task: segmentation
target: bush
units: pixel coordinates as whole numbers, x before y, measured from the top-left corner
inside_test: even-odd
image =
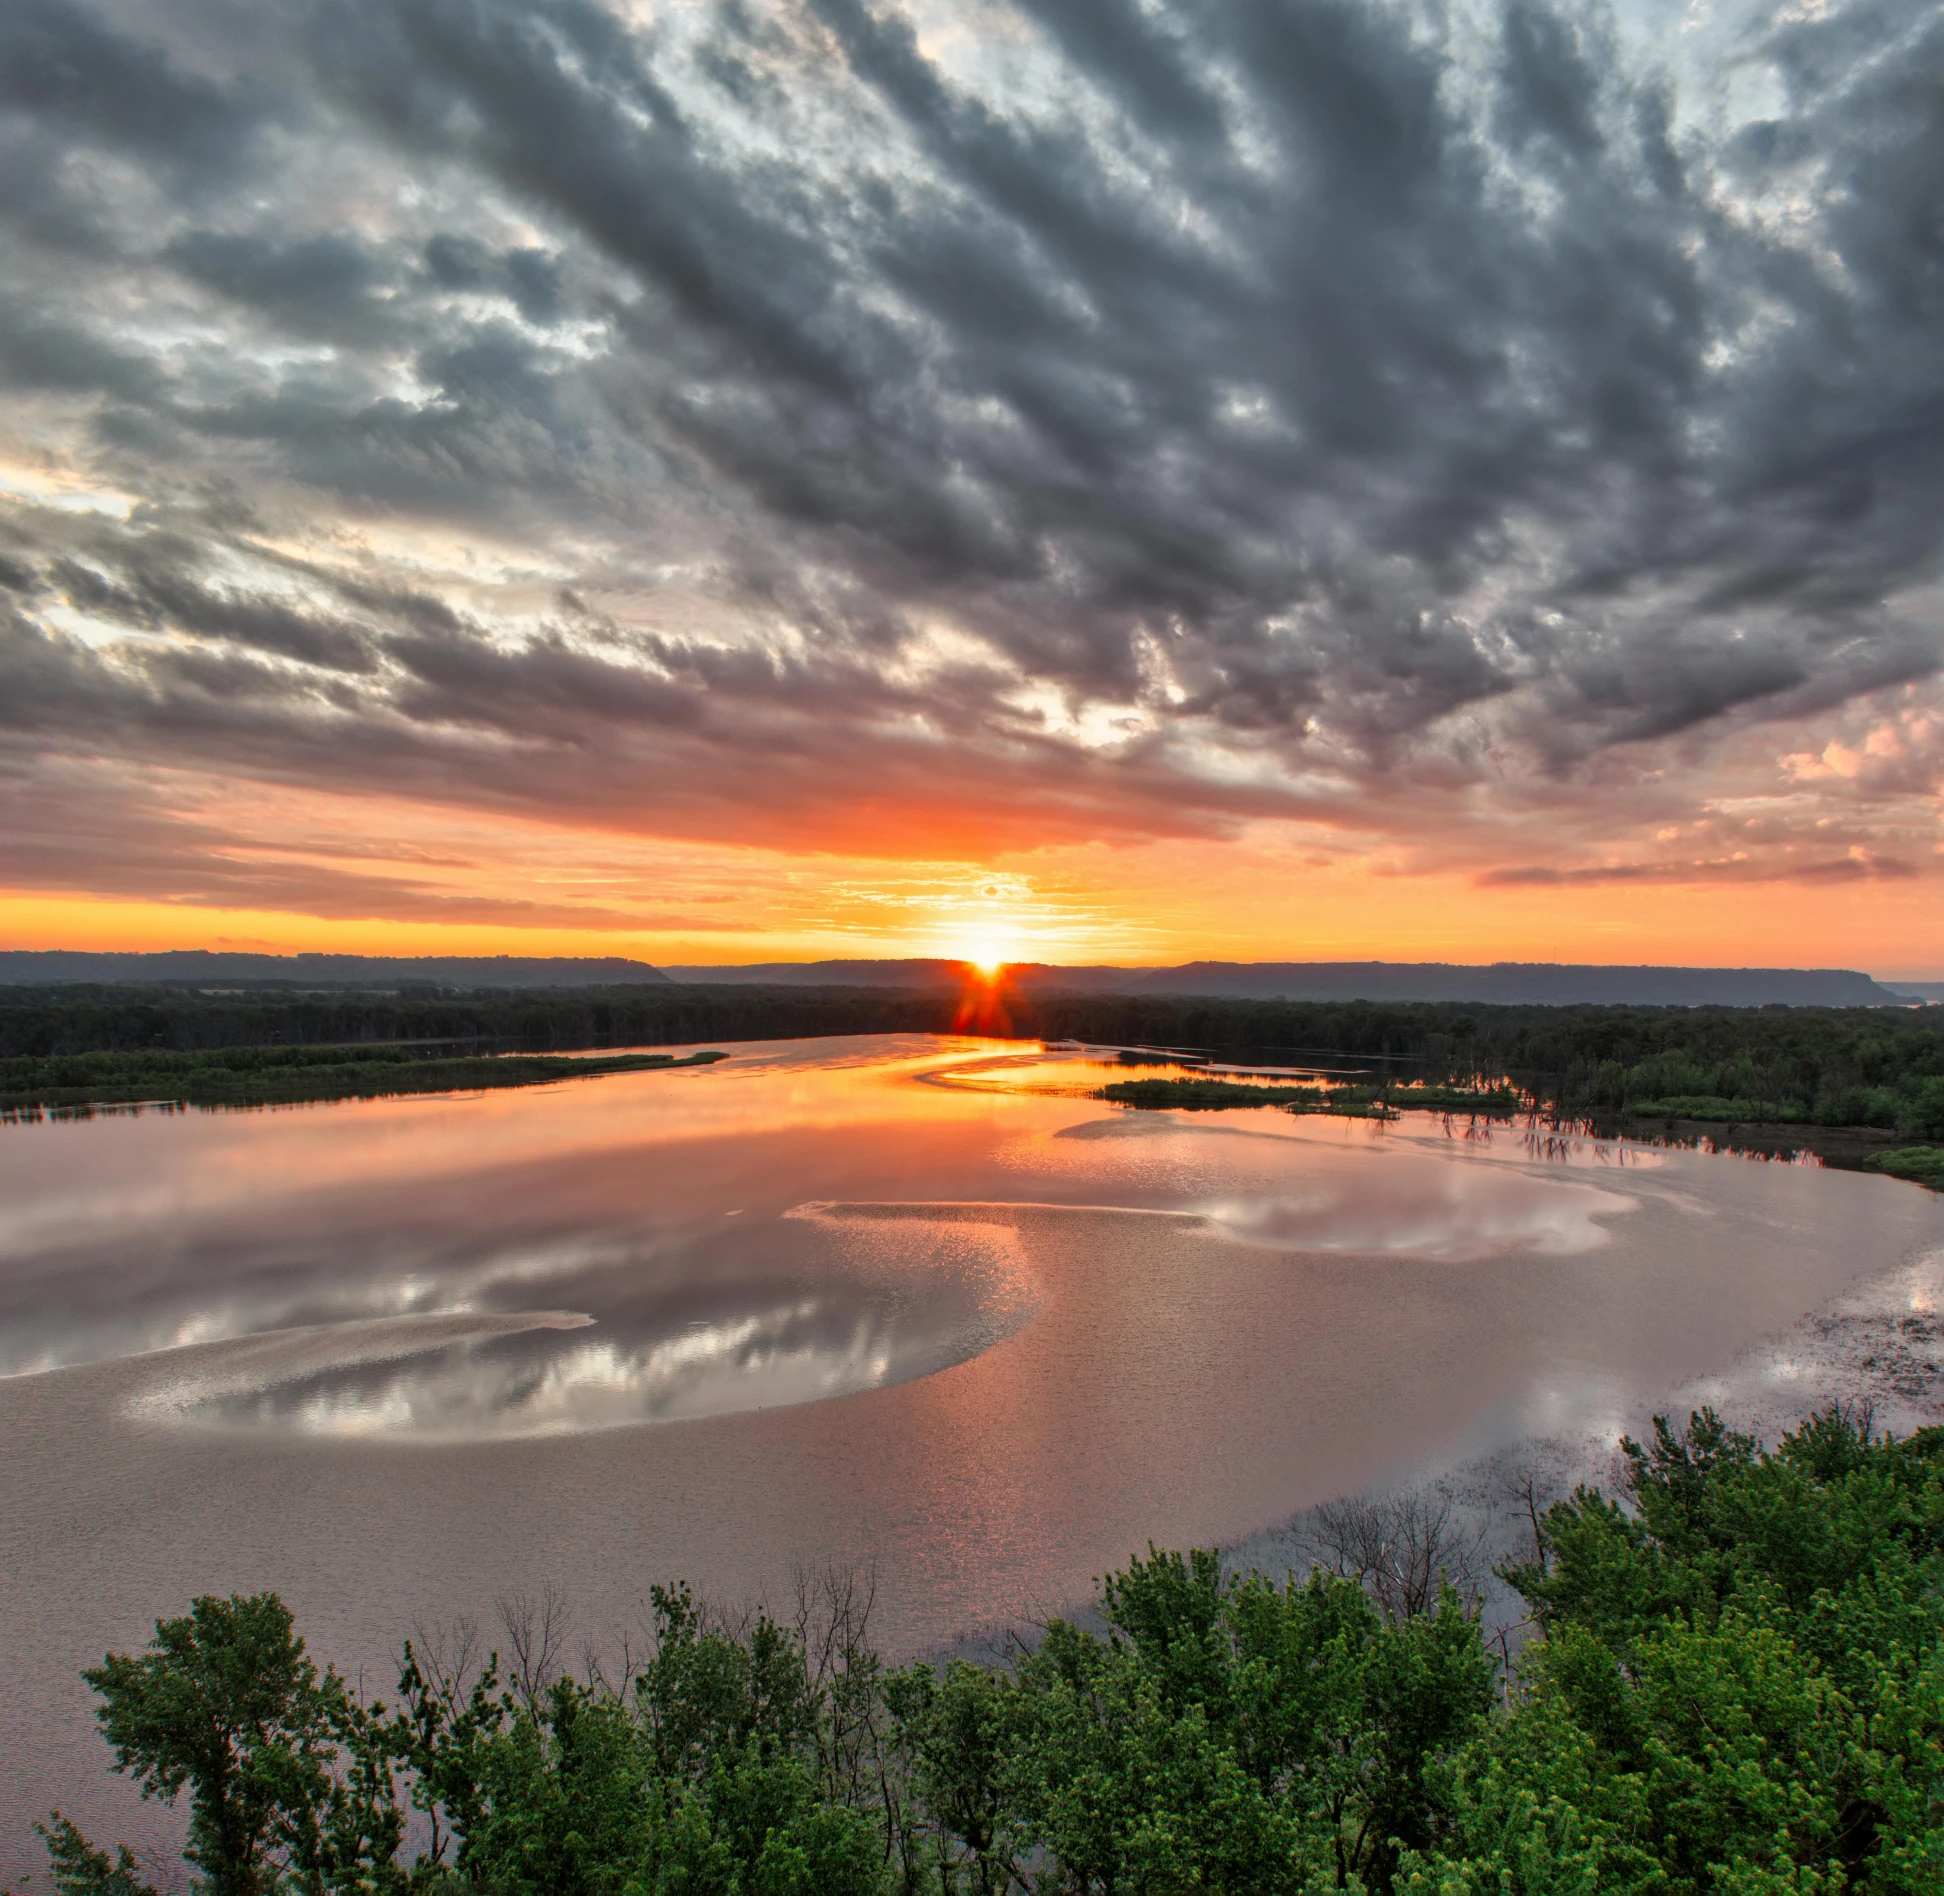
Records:
[[[868,1645],[855,1592],[834,1582],[804,1593],[795,1622],[723,1622],[678,1588],[654,1590],[654,1649],[626,1689],[547,1675],[551,1640],[509,1620],[516,1665],[463,1676],[406,1652],[397,1711],[352,1706],[334,1672],[318,1676],[275,1596],[200,1601],[139,1656],[112,1656],[90,1673],[116,1763],[160,1797],[192,1794],[192,1861],[217,1895],[422,1889],[521,1896],[992,1896],[1014,1891],[1160,1896],[1191,1890],[1620,1896],[1835,1892],[1936,1896],[1944,1876],[1944,1428],[1897,1443],[1839,1410],[1818,1417],[1770,1452],[1706,1411],[1624,1448],[1629,1475],[1621,1501],[1584,1489],[1539,1517],[1533,1559],[1507,1569],[1541,1635],[1506,1679],[1450,1581],[1399,1592],[1319,1569],[1304,1577],[1225,1576],[1214,1553],[1150,1553],[1101,1583],[1099,1635],[1058,1620],[1012,1669],[918,1665],[887,1674]],[[61,1896],[148,1896],[125,1852],[115,1862],[57,1817],[47,1833]],[[402,1799],[431,1819],[428,1851],[406,1867]]]

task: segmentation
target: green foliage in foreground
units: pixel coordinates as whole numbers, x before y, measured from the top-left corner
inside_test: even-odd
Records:
[[[260,1047],[183,1052],[158,1050],[0,1059],[0,1111],[66,1110],[133,1100],[207,1106],[245,1106],[522,1086],[629,1071],[710,1064],[727,1056],[710,1050],[678,1059],[665,1053],[580,1058],[557,1056],[451,1057],[414,1048]]]
[[[406,1648],[396,1708],[355,1703],[334,1672],[317,1676],[276,1597],[200,1601],[139,1656],[111,1656],[88,1674],[117,1765],[157,1796],[190,1798],[190,1861],[211,1896],[414,1890],[529,1896],[999,1896],[1006,1891],[1108,1896],[1343,1890],[1433,1896],[1933,1895],[1944,1886],[1944,1429],[1896,1443],[1833,1411],[1766,1453],[1705,1411],[1628,1454],[1626,1503],[1583,1490],[1541,1516],[1531,1560],[1508,1570],[1539,1630],[1509,1680],[1493,1660],[1474,1614],[1448,1585],[1420,1611],[1386,1614],[1354,1577],[1224,1578],[1214,1554],[1151,1554],[1101,1583],[1105,1637],[1059,1622],[1008,1670],[954,1662],[886,1670],[866,1643],[856,1596],[831,1583],[789,1622],[710,1616],[682,1589],[656,1589],[651,1656],[618,1685],[552,1676],[529,1622],[511,1670],[454,1671]],[[142,1896],[136,1864],[109,1858],[57,1816],[47,1831],[61,1896]],[[407,1809],[428,1820],[429,1848],[409,1867],[399,1860]]]
[[[1870,1167],[1897,1177],[1929,1185],[1934,1189],[1944,1190],[1944,1148],[1926,1145],[1892,1149],[1874,1155],[1866,1162]]]
[[[1399,1109],[1504,1115],[1520,1111],[1526,1101],[1512,1087],[1468,1088],[1417,1083],[1378,1087],[1355,1085],[1330,1087],[1288,1084],[1264,1085],[1213,1078],[1155,1078],[1110,1083],[1096,1090],[1092,1097],[1145,1110],[1167,1109],[1200,1111],[1271,1106],[1297,1114],[1383,1119],[1395,1117]]]

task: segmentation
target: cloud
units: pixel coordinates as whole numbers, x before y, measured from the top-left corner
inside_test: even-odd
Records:
[[[1368,0],[1224,0],[1188,14],[1126,0],[928,8],[820,0],[628,10],[583,0],[318,0],[268,13],[221,0],[17,0],[0,23],[0,217],[15,264],[0,304],[11,502],[0,509],[0,731],[15,756],[139,759],[653,834],[939,858],[1095,838],[1216,835],[1275,817],[1409,844],[1507,886],[1733,875],[1734,849],[1663,860],[1624,831],[1694,817],[1710,766],[1767,723],[1807,733],[1926,683],[1944,658],[1936,596],[1944,451],[1942,9],[1856,0],[1809,19],[1749,7],[1679,47],[1635,12],[1508,1],[1452,10]],[[1878,820],[1845,804],[1841,845],[1812,831],[1854,772],[1774,762],[1769,780],[1812,791],[1772,815],[1761,874],[1890,875],[1912,858],[1908,807]],[[1909,764],[1897,794],[1921,801],[1935,785]]]
[[[1764,882],[1776,881],[1815,884],[1908,879],[1923,873],[1916,865],[1896,858],[1875,856],[1859,850],[1852,854],[1779,864],[1732,858],[1707,861],[1642,862],[1569,869],[1540,866],[1511,866],[1486,871],[1477,878],[1478,885],[1489,888],[1580,888],[1627,884],[1690,884]]]

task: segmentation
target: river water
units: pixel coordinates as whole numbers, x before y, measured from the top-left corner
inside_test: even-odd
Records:
[[[595,1648],[639,1628],[649,1585],[679,1577],[721,1601],[783,1600],[796,1565],[876,1566],[878,1639],[894,1655],[930,1649],[980,1624],[1062,1608],[1138,1548],[1231,1540],[1434,1454],[1528,1433],[1610,1428],[1641,1395],[1703,1373],[1860,1280],[1903,1264],[1944,1240],[1944,1201],[1894,1182],[1806,1167],[1544,1137],[1417,1114],[1390,1126],[1275,1114],[1135,1114],[1087,1097],[1114,1070],[1087,1056],[918,1037],[744,1045],[718,1066],[506,1092],[223,1114],[155,1113],[0,1127],[0,1881],[40,1866],[28,1824],[55,1803],[102,1834],[163,1843],[171,1824],[108,1774],[77,1672],[202,1593],[278,1589],[319,1653],[386,1686],[385,1661],[411,1630],[554,1585]]]

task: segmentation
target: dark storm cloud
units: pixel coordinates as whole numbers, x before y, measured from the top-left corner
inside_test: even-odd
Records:
[[[911,14],[849,0],[673,9],[637,18],[582,0],[319,0],[268,16],[207,0],[135,8],[20,0],[0,23],[0,161],[23,187],[0,203],[20,263],[0,308],[0,369],[41,430],[138,503],[126,522],[92,527],[25,510],[8,531],[10,724],[52,745],[100,734],[233,766],[740,835],[804,836],[901,786],[965,810],[965,838],[1187,831],[1258,813],[1330,814],[1485,783],[1507,755],[1567,775],[1608,746],[1828,707],[1934,670],[1944,450],[1944,8],[1861,2],[1814,21],[1759,10],[1670,65],[1637,20],[1522,1],[1452,15],[1356,0],[1228,0],[1190,12],[1115,0]],[[372,520],[478,544],[495,576],[433,582],[329,545]],[[112,653],[69,638],[84,623],[128,635]]]
[[[398,326],[387,320],[386,293],[397,290],[386,260],[369,246],[335,232],[287,242],[261,235],[194,230],[184,233],[165,253],[167,260],[188,275],[295,336],[318,336],[360,345],[388,341]]]
[[[179,179],[231,184],[271,106],[263,87],[217,85],[164,58],[146,37],[121,31],[94,10],[55,0],[14,0],[0,19],[0,110],[22,114],[42,133],[47,153],[58,159],[93,144],[164,166]]]

